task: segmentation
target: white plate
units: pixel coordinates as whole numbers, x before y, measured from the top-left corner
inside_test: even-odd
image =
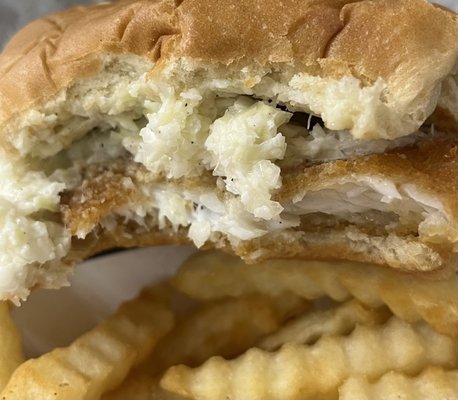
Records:
[[[152,282],[158,282],[172,275],[180,264],[195,250],[189,247],[174,247],[170,246],[127,251],[100,257],[90,260],[78,266],[71,282],[71,286],[58,291],[50,290],[39,290],[33,293],[27,302],[14,312],[14,317],[22,331],[26,353],[28,357],[35,357],[56,347],[66,345],[114,311],[120,303],[135,296],[141,288]]]

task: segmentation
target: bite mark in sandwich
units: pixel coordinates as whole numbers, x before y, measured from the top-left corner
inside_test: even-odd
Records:
[[[457,166],[458,98],[458,23],[456,15],[421,0],[370,0],[207,1],[129,0],[108,4],[77,8],[33,22],[14,37],[0,57],[0,130],[2,186],[0,190],[0,298],[24,299],[33,286],[58,287],[65,283],[73,263],[105,248],[171,243],[193,243],[199,247],[221,247],[252,262],[275,257],[358,260],[410,271],[449,272],[456,267],[458,247]]]

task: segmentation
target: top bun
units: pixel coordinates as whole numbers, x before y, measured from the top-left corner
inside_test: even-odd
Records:
[[[213,76],[244,76],[237,90],[260,97],[274,98],[296,110],[301,110],[321,116],[328,128],[338,130],[347,129],[357,138],[369,139],[380,138],[394,139],[415,132],[436,109],[441,117],[434,121],[452,131],[458,124],[457,97],[458,20],[455,14],[422,0],[282,0],[229,0],[222,2],[214,0],[126,0],[112,3],[76,8],[35,21],[18,33],[6,47],[0,58],[0,125],[3,147],[26,154],[28,150],[20,147],[25,139],[17,135],[40,135],[40,115],[31,116],[26,112],[32,110],[42,112],[43,108],[80,80],[97,74],[103,67],[106,55],[135,55],[151,64],[152,71],[168,66],[174,69],[173,74],[185,81]]]

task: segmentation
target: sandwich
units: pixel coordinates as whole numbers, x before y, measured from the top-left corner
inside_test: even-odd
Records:
[[[192,244],[200,248],[218,248],[237,255],[252,264],[273,257],[366,262],[436,277],[455,273],[458,262],[458,18],[453,12],[422,0],[125,0],[75,8],[32,22],[11,39],[0,56],[0,299],[25,300],[33,287],[57,288],[65,285],[75,263],[107,249],[169,244]]]

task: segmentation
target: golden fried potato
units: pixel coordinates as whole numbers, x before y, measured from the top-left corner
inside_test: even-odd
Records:
[[[280,298],[271,299],[265,296],[254,295],[237,298],[231,298],[220,301],[202,305],[179,323],[170,333],[159,342],[154,352],[144,364],[138,367],[120,387],[104,396],[102,400],[115,400],[130,399],[130,394],[135,392],[137,397],[141,399],[153,399],[152,395],[155,391],[157,379],[153,379],[169,367],[178,364],[185,364],[191,366],[198,366],[212,356],[221,355],[228,358],[238,356],[256,343],[262,337],[278,329],[284,320],[292,314],[305,310],[308,304],[299,298],[290,294],[285,294]]]
[[[144,398],[138,398],[138,392],[132,392],[133,395],[128,397],[124,397],[123,400],[166,400],[183,400],[183,397],[165,390],[161,388],[160,383],[158,379],[156,379],[151,387],[150,393],[150,397]]]
[[[384,326],[358,326],[349,337],[325,336],[313,345],[287,344],[274,353],[253,348],[235,360],[228,361],[220,357],[214,357],[197,369],[181,366],[171,367],[161,380],[161,386],[165,389],[185,397],[201,400],[297,400],[314,399],[319,396],[337,398],[338,388],[350,377],[360,375],[372,380],[378,378],[392,370],[410,374],[417,374],[427,366],[434,365],[456,369],[458,344],[453,338],[437,333],[425,323],[409,324],[393,316]]]
[[[349,299],[349,294],[347,290],[334,280],[328,278],[329,274],[322,274],[323,282],[315,282],[303,272],[304,266],[303,262],[271,261],[254,265],[247,265],[239,258],[217,251],[207,251],[194,254],[183,263],[172,282],[177,289],[196,299],[207,300],[212,300],[228,296],[235,297],[256,293],[260,293],[272,296],[280,296],[286,291],[292,292],[301,297],[309,299],[315,299],[330,292],[332,298],[338,301]],[[326,290],[322,288],[326,285]]]
[[[165,390],[160,387],[158,377],[154,378],[137,369],[131,375],[127,381],[117,390],[106,394],[100,399],[105,400],[183,400],[183,397]]]
[[[396,372],[392,371],[382,376],[379,380],[374,383],[370,383],[366,378],[359,376],[348,379],[339,389],[339,400],[448,400],[453,400],[458,399],[458,370],[446,370],[436,367],[431,367],[422,372],[419,376],[412,377]]]
[[[21,339],[19,333],[15,324],[11,318],[10,314],[9,303],[0,301],[0,391],[4,388],[16,367],[24,361]]]
[[[380,324],[386,321],[392,315],[386,307],[380,307],[375,309],[367,308],[354,300],[350,300],[331,309],[313,311],[305,314],[289,322],[279,330],[269,335],[260,341],[257,346],[262,349],[271,351],[276,350],[286,343],[310,344],[316,341],[324,335],[342,336],[350,333],[358,324],[363,325],[369,325]]]
[[[125,378],[132,366],[137,364],[150,354],[159,339],[173,327],[173,314],[157,300],[158,294],[153,289],[144,291],[140,297],[125,304],[111,317],[89,332],[79,338],[67,348],[57,349],[37,359],[27,361],[15,371],[10,381],[0,396],[1,400],[98,400],[104,392],[115,387]]]
[[[281,324],[290,314],[291,310],[296,311],[300,306],[305,307],[305,303],[295,296],[285,294],[282,299],[272,299],[258,295],[226,300],[213,304],[204,305],[180,324],[160,342],[150,358],[149,367],[150,371],[160,372],[171,366],[178,364],[185,364],[191,366],[197,366],[212,356],[217,355],[230,358],[238,355],[255,345],[260,338],[280,328]],[[284,305],[288,302],[290,307],[284,310]],[[278,311],[279,303],[282,309]]]
[[[287,290],[307,299],[314,299],[326,295],[337,301],[344,301],[353,296],[368,307],[377,307],[386,304],[396,316],[410,322],[425,320],[441,333],[458,336],[458,276],[448,280],[438,281],[427,280],[421,276],[389,270],[367,264],[310,262],[297,260],[275,260],[256,265],[245,265],[239,258],[230,256],[220,252],[213,251],[198,253],[187,260],[181,268],[173,281],[177,288],[192,297],[200,299],[215,299],[227,296],[237,296],[253,293],[262,293],[272,295],[278,295]]]

